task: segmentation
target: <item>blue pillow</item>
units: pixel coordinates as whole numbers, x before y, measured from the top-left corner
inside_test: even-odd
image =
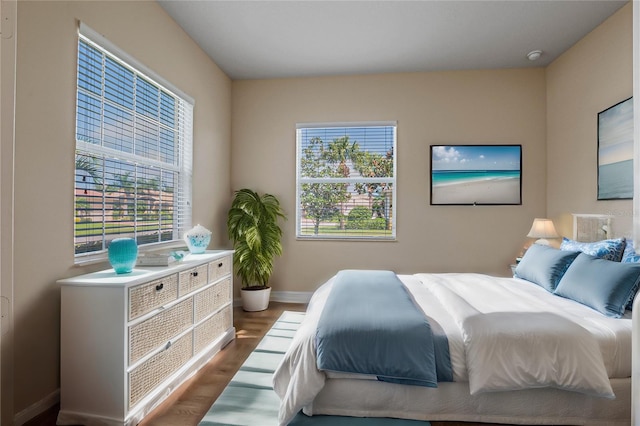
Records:
[[[560,281],[554,293],[560,296],[574,300],[590,307],[609,317],[620,318],[624,313],[626,306],[634,296],[640,282],[640,264],[614,262],[582,253],[577,256]]]
[[[621,262],[626,263],[636,263],[640,262],[640,254],[636,253],[633,240],[627,239]]]
[[[636,253],[633,240],[627,239],[621,262],[624,263],[640,263],[640,254]],[[635,291],[634,295],[628,303],[625,309],[632,310],[633,303],[635,295]]]
[[[579,253],[578,251],[574,252],[556,249],[548,246],[537,244],[533,244],[525,253],[522,259],[515,269],[515,276],[522,279],[530,281],[544,288],[549,292],[553,292],[567,269],[572,262]]]
[[[596,242],[579,242],[564,237],[560,247],[561,250],[578,251],[603,259],[619,262],[622,258],[625,247],[625,238],[603,240]]]

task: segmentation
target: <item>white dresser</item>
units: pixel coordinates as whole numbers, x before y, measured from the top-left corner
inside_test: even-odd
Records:
[[[135,425],[174,390],[208,361],[217,352],[234,338],[232,299],[232,251],[208,251],[198,255],[189,254],[180,262],[168,267],[136,267],[131,273],[118,275],[112,269],[57,281],[61,286],[61,405],[57,425]]]

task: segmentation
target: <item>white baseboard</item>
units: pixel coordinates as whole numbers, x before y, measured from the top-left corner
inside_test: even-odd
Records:
[[[14,426],[21,426],[27,422],[55,405],[60,402],[60,390],[58,389],[53,392],[41,400],[34,403],[18,413],[14,417]]]
[[[293,303],[303,303],[305,304],[309,302],[313,293],[311,292],[284,291],[283,291],[271,291],[271,300],[276,302]]]

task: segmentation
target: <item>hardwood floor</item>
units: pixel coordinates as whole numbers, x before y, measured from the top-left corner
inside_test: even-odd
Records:
[[[241,365],[255,348],[264,335],[285,310],[294,311],[305,311],[306,305],[272,302],[268,310],[260,312],[245,312],[240,308],[234,308],[234,323],[236,327],[236,339],[228,345],[221,351],[194,376],[186,382],[141,422],[138,426],[184,426],[197,425],[213,403],[219,396]],[[59,408],[55,406],[25,424],[25,426],[54,426]],[[493,426],[488,424],[452,422],[432,422],[432,426]]]

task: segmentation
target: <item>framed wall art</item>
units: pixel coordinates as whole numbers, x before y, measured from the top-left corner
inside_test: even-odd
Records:
[[[430,170],[431,190],[430,201],[431,205],[522,205],[522,145],[430,145]]]
[[[597,200],[632,199],[633,193],[633,100],[629,98],[605,110],[598,113],[598,185]]]

